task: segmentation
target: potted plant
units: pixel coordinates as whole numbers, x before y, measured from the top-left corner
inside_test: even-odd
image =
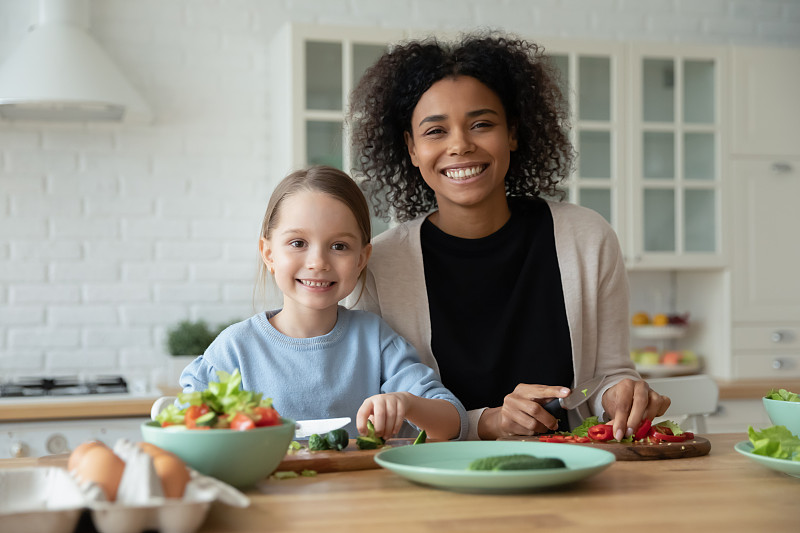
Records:
[[[168,367],[168,375],[166,381],[168,386],[177,386],[180,375],[185,367],[197,357],[203,353],[222,330],[235,321],[220,325],[216,328],[212,328],[205,320],[198,320],[194,321],[184,320],[168,330],[166,344],[168,352],[171,356]]]

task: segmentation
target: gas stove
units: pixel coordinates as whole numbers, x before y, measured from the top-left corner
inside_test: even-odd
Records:
[[[98,394],[119,394],[128,392],[128,384],[122,376],[113,375],[107,376],[79,377],[75,376],[55,377],[18,377],[4,383],[0,383],[0,398],[16,398],[89,395]]]

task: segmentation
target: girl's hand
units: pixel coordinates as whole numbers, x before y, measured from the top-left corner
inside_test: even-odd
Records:
[[[646,381],[640,380],[624,379],[610,388],[604,393],[602,401],[603,407],[610,418],[609,422],[612,423],[614,439],[620,440],[626,436],[632,434],[644,419],[652,419],[665,413],[671,402],[668,397],[659,394],[651,389]]]
[[[403,425],[413,399],[411,394],[406,392],[394,392],[371,396],[364,401],[358,411],[356,419],[357,429],[361,435],[367,435],[367,420],[371,418],[375,431],[375,435],[386,439],[398,433]]]
[[[498,408],[486,409],[479,421],[478,433],[481,439],[495,439],[499,437],[517,435],[532,435],[558,429],[558,420],[545,410],[543,405],[554,398],[566,397],[570,391],[567,387],[526,384],[518,384],[511,394],[505,396],[503,406]]]

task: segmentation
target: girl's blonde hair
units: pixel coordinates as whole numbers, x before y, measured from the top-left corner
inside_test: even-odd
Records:
[[[270,198],[262,223],[259,239],[264,238],[269,239],[278,222],[283,201],[288,197],[302,191],[314,191],[329,195],[345,204],[354,215],[361,234],[362,245],[366,246],[371,240],[371,224],[369,208],[364,195],[354,180],[344,172],[336,168],[322,165],[316,165],[293,172],[284,178],[275,188]],[[260,261],[256,287],[256,291],[263,295],[267,277],[267,268],[263,261]],[[366,273],[365,267],[360,274],[361,287]]]

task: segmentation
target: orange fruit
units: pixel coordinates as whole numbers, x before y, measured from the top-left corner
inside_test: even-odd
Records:
[[[637,326],[647,325],[650,324],[650,319],[649,315],[645,312],[638,312],[633,315],[632,320],[632,325]]]
[[[669,324],[669,319],[667,315],[665,314],[656,314],[653,318],[653,325],[658,326],[664,326]]]

